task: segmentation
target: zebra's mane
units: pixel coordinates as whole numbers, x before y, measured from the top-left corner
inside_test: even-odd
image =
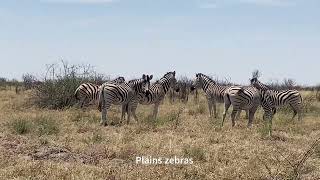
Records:
[[[214,84],[217,84],[216,81],[215,81],[208,76],[204,74],[200,73],[199,73],[196,75],[203,77],[210,82]]]
[[[167,72],[163,77],[163,78],[168,76],[169,75],[175,73],[173,72]]]
[[[274,90],[274,89],[267,85],[263,83],[256,78],[251,79],[251,82],[254,80],[258,83],[256,84],[259,84],[260,88],[264,90]]]
[[[137,79],[135,79],[128,81],[128,83],[132,83],[137,82],[141,80],[141,78]]]

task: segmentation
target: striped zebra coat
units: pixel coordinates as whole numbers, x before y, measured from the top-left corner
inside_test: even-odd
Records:
[[[235,116],[238,111],[243,110],[249,110],[249,116],[248,127],[251,127],[253,121],[254,115],[258,107],[261,105],[264,110],[264,119],[266,119],[270,121],[268,122],[272,122],[273,112],[275,108],[272,103],[270,97],[270,92],[268,91],[260,92],[259,90],[252,86],[240,87],[242,86],[232,86],[225,90],[224,97],[225,109],[223,114],[222,125],[222,127],[228,110],[231,104],[232,106],[233,104],[233,109],[231,114],[232,126],[235,126]]]
[[[226,86],[217,84],[216,82],[206,75],[202,74],[203,73],[200,73],[196,74],[196,77],[192,84],[191,88],[191,92],[192,91],[198,88],[202,88],[206,96],[208,104],[209,112],[209,117],[212,117],[213,113],[212,112],[212,108],[213,110],[215,119],[216,117],[217,119],[216,103],[224,103],[224,95],[225,91],[231,86]],[[238,115],[239,116],[241,111],[240,110]],[[247,112],[247,116],[248,116],[248,112],[246,111]]]
[[[271,88],[266,85],[262,83],[256,78],[253,78],[249,81],[251,81],[251,85],[263,92],[265,91],[269,91],[270,93],[272,102],[275,107],[282,107],[288,105],[291,107],[294,113],[292,119],[293,120],[298,113],[298,119],[301,120],[302,120],[302,97],[298,90],[282,90],[280,91],[271,89]]]
[[[110,108],[112,104],[117,105],[127,105],[128,113],[127,124],[129,123],[132,110],[130,109],[136,109],[136,108],[138,104],[138,94],[143,94],[148,93],[150,86],[150,81],[152,78],[152,76],[144,75],[144,73],[141,79],[140,79],[129,81],[127,84],[126,82],[119,84],[111,83],[107,83],[103,84],[100,88],[98,109],[101,111],[101,120],[100,124],[105,125],[107,125],[107,112],[109,108]],[[138,120],[136,115],[134,111],[133,114],[134,118],[138,121]]]
[[[149,105],[154,104],[153,117],[154,120],[156,120],[158,112],[159,107],[162,101],[163,101],[166,94],[169,90],[171,88],[175,88],[176,84],[176,80],[175,76],[176,72],[174,71],[172,72],[168,72],[161,78],[150,86],[149,90],[146,94],[142,93],[139,93],[138,96],[138,100],[139,104],[145,105]],[[130,110],[134,111],[137,110],[133,108]],[[125,115],[123,112],[122,117],[122,119]],[[121,109],[125,109],[124,107]]]
[[[79,101],[80,107],[83,108],[85,104],[86,106],[92,103],[96,104],[98,100],[99,92],[100,85],[98,85],[91,83],[83,83],[76,89],[74,95],[75,99]],[[106,83],[121,83],[125,82],[125,78],[123,77],[119,77]]]

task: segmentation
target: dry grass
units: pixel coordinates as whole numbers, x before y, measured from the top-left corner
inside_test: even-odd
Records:
[[[84,111],[72,108],[64,111],[56,111],[36,108],[25,105],[30,92],[22,92],[17,96],[14,91],[0,91],[0,179],[300,179],[316,179],[320,177],[320,148],[318,144],[309,150],[312,145],[320,136],[320,105],[318,101],[309,100],[307,105],[309,109],[304,115],[303,122],[291,121],[291,111],[283,110],[278,113],[274,119],[272,137],[266,136],[261,109],[256,115],[253,128],[246,128],[247,119],[242,115],[235,128],[231,128],[231,121],[227,120],[224,127],[220,128],[222,105],[218,107],[219,119],[209,119],[207,107],[204,97],[200,96],[199,104],[195,104],[192,100],[186,104],[178,103],[171,105],[167,100],[160,107],[158,120],[154,122],[149,119],[153,107],[145,106],[139,106],[138,111],[139,122],[131,121],[129,125],[119,125],[120,107],[113,107],[108,114],[108,119],[114,121],[115,126],[102,127],[99,125],[100,115],[94,108]],[[193,158],[193,165],[135,165],[135,156],[170,157]],[[304,97],[313,96],[312,92],[303,92]]]

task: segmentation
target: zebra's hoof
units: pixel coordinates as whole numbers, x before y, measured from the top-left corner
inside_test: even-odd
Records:
[[[103,126],[107,126],[107,123],[105,122],[100,122],[100,125]]]

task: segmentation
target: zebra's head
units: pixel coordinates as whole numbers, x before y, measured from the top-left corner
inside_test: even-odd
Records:
[[[250,79],[250,82],[252,86],[260,90],[269,90],[270,88],[266,85],[265,85],[259,81],[257,77],[253,77],[255,78]]]
[[[191,92],[192,91],[196,89],[201,87],[203,82],[202,81],[202,74],[201,73],[197,73],[195,79],[194,79],[190,88]]]
[[[120,83],[124,83],[125,82],[125,78],[121,76],[120,76],[114,80],[115,82]]]
[[[159,82],[164,88],[166,93],[170,88],[171,88],[177,91],[178,91],[177,86],[177,81],[175,77],[176,73],[175,71],[171,71],[173,72],[167,72],[159,81],[161,82]]]
[[[149,89],[150,87],[150,81],[153,77],[153,75],[149,75],[151,76],[143,74],[142,79],[142,90],[143,92],[147,97],[150,93]]]

